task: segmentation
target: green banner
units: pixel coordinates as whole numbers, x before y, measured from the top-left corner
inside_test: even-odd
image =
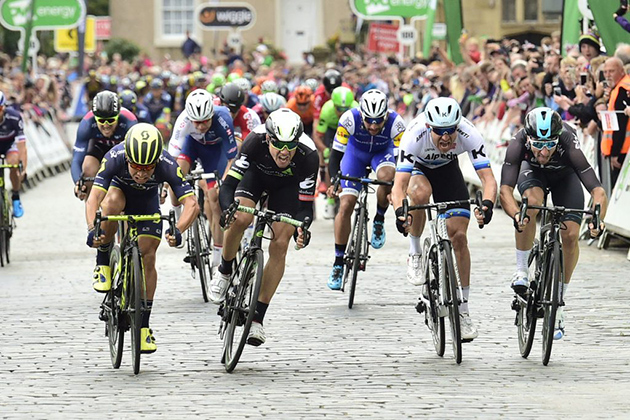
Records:
[[[578,44],[581,31],[581,27],[580,20],[583,18],[578,6],[578,0],[564,0],[563,5],[562,16],[561,39],[561,52],[562,56],[566,56],[568,47]]]
[[[396,19],[401,17],[406,18],[412,18],[421,19],[427,16],[429,12],[429,6],[432,0],[349,0],[350,6],[353,13],[366,19]]]
[[[613,14],[619,7],[619,1],[588,0],[588,4],[592,12],[601,38],[606,49],[608,55],[612,56],[618,43],[630,43],[630,33],[626,32],[613,18]],[[626,14],[626,18],[630,18],[630,14]]]
[[[32,24],[32,30],[50,30],[60,28],[77,26],[82,17],[85,15],[85,6],[83,1],[79,0],[3,0],[0,4],[0,21],[7,29],[23,31],[27,24]],[[33,13],[32,18],[32,22],[28,22],[29,10],[32,6]]]
[[[437,0],[432,0],[429,5],[428,9],[427,18],[425,22],[425,28],[423,40],[423,55],[425,58],[429,57],[431,49],[433,37],[433,29],[437,4]]]
[[[445,16],[445,20],[447,23],[447,37],[450,57],[456,64],[460,64],[464,62],[459,45],[459,39],[462,33],[463,24],[461,0],[443,0]]]

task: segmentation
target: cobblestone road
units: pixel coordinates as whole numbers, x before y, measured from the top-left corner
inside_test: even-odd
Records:
[[[160,246],[158,268],[160,279],[151,323],[160,349],[142,358],[140,375],[133,376],[129,352],[125,352],[120,370],[112,370],[103,323],[97,319],[101,297],[90,289],[94,254],[84,244],[83,206],[72,196],[69,176],[63,175],[46,181],[23,197],[26,213],[14,235],[11,265],[0,270],[0,418],[192,418],[375,418],[526,418],[627,418],[630,383],[630,329],[628,325],[628,265],[624,249],[601,251],[582,244],[581,259],[567,298],[567,336],[554,345],[550,366],[540,364],[541,343],[537,340],[529,360],[520,358],[510,304],[512,297],[508,284],[514,266],[513,231],[509,219],[500,211],[486,230],[469,229],[473,267],[470,308],[481,334],[474,342],[464,345],[462,365],[455,365],[449,345],[444,358],[436,357],[429,332],[414,309],[417,291],[403,279],[407,245],[388,218],[388,243],[384,249],[373,251],[367,272],[360,275],[354,309],[347,309],[347,295],[328,290],[325,284],[332,260],[332,222],[317,220],[313,226],[313,242],[306,251],[290,251],[285,277],[266,317],[267,344],[259,348],[247,347],[234,373],[228,375],[220,363],[221,343],[217,335],[218,319],[215,306],[203,303],[197,282],[191,278],[182,260],[183,251]]]

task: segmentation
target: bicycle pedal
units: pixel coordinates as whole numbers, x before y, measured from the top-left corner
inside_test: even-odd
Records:
[[[518,301],[518,297],[515,297],[513,301],[512,302],[511,307],[514,311],[518,312],[519,311],[521,306]]]
[[[420,300],[417,304],[415,308],[417,312],[421,314],[425,312],[426,310],[426,306],[424,302]]]
[[[190,255],[186,255],[183,260],[184,262],[188,264],[191,263],[191,257]]]

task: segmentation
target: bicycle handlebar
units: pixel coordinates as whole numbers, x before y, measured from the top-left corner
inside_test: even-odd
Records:
[[[568,213],[576,213],[596,215],[599,220],[600,206],[598,203],[595,207],[595,209],[577,209],[567,208],[563,206],[555,206],[551,207],[547,206],[529,205],[527,197],[523,197],[522,200],[521,209],[520,213],[521,219],[525,217],[528,209],[547,211],[556,214],[562,215]]]
[[[164,220],[168,221],[170,230],[171,232],[175,232],[176,224],[175,217],[175,213],[173,209],[171,209],[168,215],[163,215],[158,213],[150,215],[118,215],[102,216],[100,210],[96,212],[96,215],[94,223],[95,233],[95,237],[100,237],[101,233],[101,222],[106,221],[122,221],[134,224],[138,222]]]
[[[373,179],[365,177],[361,178],[343,175],[340,170],[338,173],[334,184],[335,186],[334,190],[337,190],[339,186],[341,180],[344,180],[359,183],[363,185],[372,185],[389,186],[393,186],[393,181],[382,181],[377,179]]]
[[[306,217],[304,221],[300,221],[292,218],[276,214],[271,210],[261,210],[254,208],[240,205],[240,202],[237,198],[224,212],[224,229],[228,228],[232,222],[237,211],[239,211],[263,218],[269,221],[286,223],[303,229],[303,231],[307,231],[312,222],[311,217]]]

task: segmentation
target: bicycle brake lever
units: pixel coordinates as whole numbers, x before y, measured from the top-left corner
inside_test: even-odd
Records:
[[[485,220],[485,212],[483,209],[483,195],[481,190],[477,190],[475,200],[476,205],[479,212]],[[483,229],[485,225],[481,224],[482,225],[478,225],[479,229]]]
[[[101,212],[102,211],[98,210],[95,217],[94,224],[95,233],[94,237],[96,238],[100,237],[101,231],[101,225],[100,227],[101,221]]]

